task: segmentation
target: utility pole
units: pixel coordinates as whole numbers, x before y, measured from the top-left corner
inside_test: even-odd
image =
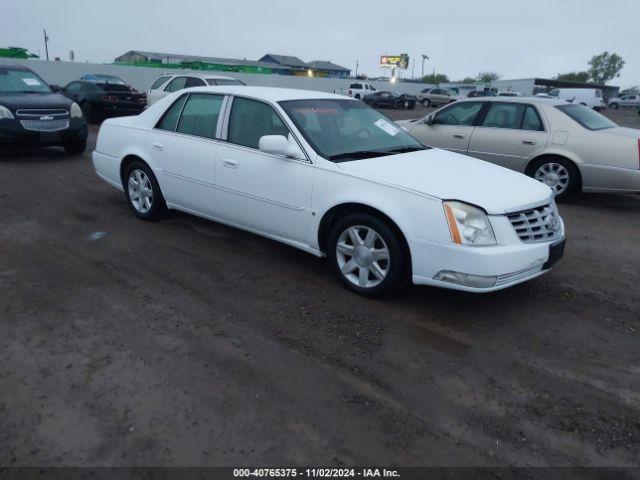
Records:
[[[422,54],[422,80],[424,77],[424,66],[425,60],[428,60],[429,58],[429,56],[425,54]]]
[[[356,66],[355,77],[358,78],[358,71],[359,63],[357,59],[356,62]]]
[[[49,59],[48,48],[48,44],[49,38],[47,35],[46,30],[43,29],[44,34],[44,38],[46,57],[47,62]]]

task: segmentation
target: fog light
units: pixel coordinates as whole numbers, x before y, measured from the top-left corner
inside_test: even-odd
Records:
[[[442,270],[435,275],[434,279],[450,283],[476,288],[490,288],[495,286],[497,280],[497,276],[487,276],[470,274],[446,270]]]

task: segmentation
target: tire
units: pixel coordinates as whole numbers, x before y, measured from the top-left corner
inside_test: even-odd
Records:
[[[576,166],[569,160],[559,157],[542,157],[531,164],[527,170],[527,174],[533,178],[549,186],[554,192],[556,200],[561,201],[570,197],[580,190],[580,175]],[[566,174],[566,180],[564,183],[562,179]]]
[[[343,285],[348,289],[363,296],[375,298],[387,295],[398,290],[407,283],[409,268],[408,252],[404,249],[400,238],[388,224],[374,216],[362,213],[348,214],[337,221],[331,230],[327,244],[327,257],[332,269]],[[373,250],[380,257],[378,261],[370,254]],[[361,247],[357,252],[354,246]],[[373,235],[368,237],[370,231]],[[357,240],[353,235],[357,235]],[[372,239],[373,243],[369,245]]]
[[[149,166],[141,161],[137,160],[128,165],[125,173],[123,185],[126,199],[134,214],[139,218],[145,220],[154,220],[160,218],[166,210],[166,204],[155,176]],[[139,185],[141,181],[144,188],[143,187],[141,199]],[[151,188],[150,194],[145,194]]]
[[[423,107],[428,108],[431,106],[431,101],[427,98],[426,98],[422,100],[422,103]]]
[[[95,110],[92,105],[92,104],[86,101],[81,104],[81,109],[86,120],[88,124],[92,124],[97,122],[97,116]]]
[[[613,102],[609,104],[609,107],[614,110],[619,108],[619,104],[617,102]]]
[[[65,143],[63,146],[67,154],[77,155],[81,154],[86,150],[87,144],[87,139],[86,138],[82,139],[78,139],[71,142]]]
[[[416,105],[417,104],[413,101],[411,101],[410,103],[409,101],[408,109],[410,110],[414,110]]]
[[[357,94],[353,97],[356,99],[360,100],[361,98],[360,94]]]

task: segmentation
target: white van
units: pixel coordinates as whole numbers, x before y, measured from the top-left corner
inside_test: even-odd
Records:
[[[604,100],[602,91],[601,89],[587,88],[560,88],[558,89],[554,89],[548,92],[548,95],[552,97],[569,101],[586,106],[595,110],[600,110],[606,108],[606,104]]]

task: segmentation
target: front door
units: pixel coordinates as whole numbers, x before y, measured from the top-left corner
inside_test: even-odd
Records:
[[[272,106],[261,101],[239,97],[235,97],[232,104],[227,131],[227,143],[220,145],[216,162],[217,190],[217,202],[222,218],[236,225],[308,245],[311,216],[311,198],[313,174],[313,166],[307,159],[286,157],[263,152],[258,149],[260,138],[265,135],[291,135],[288,128]]]
[[[215,140],[221,108],[225,96],[205,93],[193,93],[180,96],[167,111],[147,138],[147,151],[151,152],[157,178],[166,201],[184,210],[208,216],[216,216],[215,173],[215,161],[220,142]]]
[[[430,146],[450,150],[459,153],[466,154],[470,138],[474,129],[474,122],[483,105],[483,102],[459,102],[443,108],[434,114],[433,123],[430,125],[422,121],[418,122],[410,129],[410,133],[423,143]]]
[[[483,119],[473,132],[468,149],[468,154],[475,157],[518,171],[524,171],[528,161],[544,150],[548,139],[548,135],[540,115],[534,106],[522,103],[492,102],[489,107]]]

